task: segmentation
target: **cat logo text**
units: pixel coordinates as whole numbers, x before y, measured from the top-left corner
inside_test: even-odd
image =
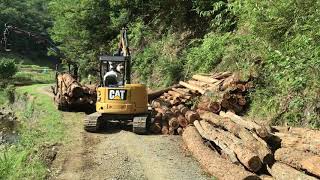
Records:
[[[111,100],[126,100],[127,92],[127,90],[119,89],[109,89],[108,94],[108,99]]]

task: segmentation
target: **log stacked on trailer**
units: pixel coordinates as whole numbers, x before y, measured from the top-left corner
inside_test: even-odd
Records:
[[[77,81],[78,80],[68,73],[59,73],[57,76],[57,82],[56,86],[52,88],[54,95],[54,100],[58,107],[60,106],[72,108],[74,107],[82,109],[89,109],[88,106],[93,107],[94,107],[96,100],[96,86],[94,85],[82,85]]]

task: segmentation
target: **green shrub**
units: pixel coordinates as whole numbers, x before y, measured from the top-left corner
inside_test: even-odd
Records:
[[[230,37],[229,33],[224,34],[220,34],[210,33],[202,40],[200,45],[198,46],[192,47],[187,51],[186,56],[186,61],[185,68],[187,72],[187,73],[202,72],[209,72],[213,70],[221,61],[223,57],[225,49],[225,47],[228,43]]]
[[[4,58],[3,57],[0,61],[0,79],[6,79],[10,78],[15,75],[18,69],[14,61],[15,60]]]

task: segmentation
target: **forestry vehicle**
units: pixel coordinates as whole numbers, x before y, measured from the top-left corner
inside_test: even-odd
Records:
[[[104,55],[99,57],[100,65],[100,85],[97,89],[97,93],[96,112],[87,116],[84,121],[84,130],[91,132],[97,132],[103,123],[104,124],[108,121],[119,121],[132,123],[134,133],[141,134],[147,133],[150,122],[150,114],[148,110],[148,99],[146,86],[141,84],[131,84],[131,61],[130,52],[128,47],[127,32],[124,27],[121,32],[119,47],[118,51],[115,55],[111,56]],[[107,76],[111,73],[111,76]]]

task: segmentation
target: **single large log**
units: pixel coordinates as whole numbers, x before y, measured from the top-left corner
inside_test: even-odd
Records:
[[[319,177],[320,177],[320,156],[318,156],[314,154],[309,152],[305,152],[293,149],[294,148],[279,148],[275,153],[275,159],[281,162],[289,165],[298,169],[304,170],[310,173]]]
[[[212,84],[218,81],[218,80],[211,77],[199,75],[193,75],[192,78],[199,81],[203,81],[201,82]]]
[[[208,147],[204,145],[202,138],[198,132],[195,127],[189,126],[184,131],[182,136],[184,141],[186,145],[190,151],[208,173],[220,179],[230,180],[249,179],[259,179],[257,176],[230,162],[220,157],[219,154]]]
[[[202,88],[198,86],[192,85],[182,81],[180,81],[179,84],[185,87],[198,92],[202,94],[205,94],[206,91]]]
[[[320,145],[319,138],[314,138],[318,136],[316,136],[312,138],[303,138],[300,136],[294,134],[286,133],[277,133],[277,132],[273,134],[281,140],[281,147],[293,147],[296,149],[298,149],[304,151],[309,151],[314,153],[320,155]]]
[[[257,140],[248,130],[241,126],[235,123],[231,120],[228,118],[224,118],[220,116],[210,112],[205,112],[200,114],[200,118],[207,120],[216,125],[222,127],[232,133],[238,137],[242,139],[246,146],[252,148],[252,150],[257,151],[258,154],[262,161],[266,164],[270,164],[273,162],[273,158],[271,150],[263,144],[258,141]]]
[[[171,118],[170,118],[168,122],[169,126],[170,127],[174,130],[179,128],[179,123],[177,118],[173,117]]]
[[[253,121],[245,120],[241,117],[237,115],[232,112],[229,111],[225,113],[226,112],[221,111],[220,114],[220,116],[229,118],[236,123],[248,129],[257,133],[260,138],[266,139],[271,136],[270,132],[266,127],[259,125]]]
[[[280,180],[315,180],[317,179],[313,177],[305,174],[304,173],[293,168],[285,164],[278,162],[277,162],[272,165],[272,166],[269,170],[269,171],[275,179]]]
[[[239,161],[238,161],[236,156],[234,152],[224,143],[217,139],[212,138],[211,136],[206,133],[201,125],[197,119],[195,122],[194,120],[194,124],[196,128],[202,137],[213,142],[218,146],[220,147],[223,152],[223,153],[227,155],[229,160],[233,163],[235,164],[239,164]]]
[[[82,97],[84,93],[84,90],[79,82],[69,74],[67,73],[62,73],[57,76],[57,82],[59,89],[58,87],[58,92],[62,95],[75,98]]]
[[[244,145],[242,141],[240,139],[236,139],[236,137],[232,138],[231,136],[234,136],[231,134],[227,134],[227,132],[220,131],[220,130],[215,128],[204,120],[203,119],[200,123],[202,126],[205,133],[209,139],[210,140],[215,142],[215,140],[219,142],[222,144],[224,143],[229,148],[236,154],[240,162],[251,171],[256,172],[261,168],[262,164],[260,159],[258,155]]]
[[[320,130],[316,130],[307,128],[302,128],[288,127],[272,126],[273,130],[274,130],[281,133],[287,133],[294,134],[294,135],[302,137],[304,139],[310,139],[317,140],[319,143],[320,145],[320,139],[316,139],[313,137],[320,137]]]

